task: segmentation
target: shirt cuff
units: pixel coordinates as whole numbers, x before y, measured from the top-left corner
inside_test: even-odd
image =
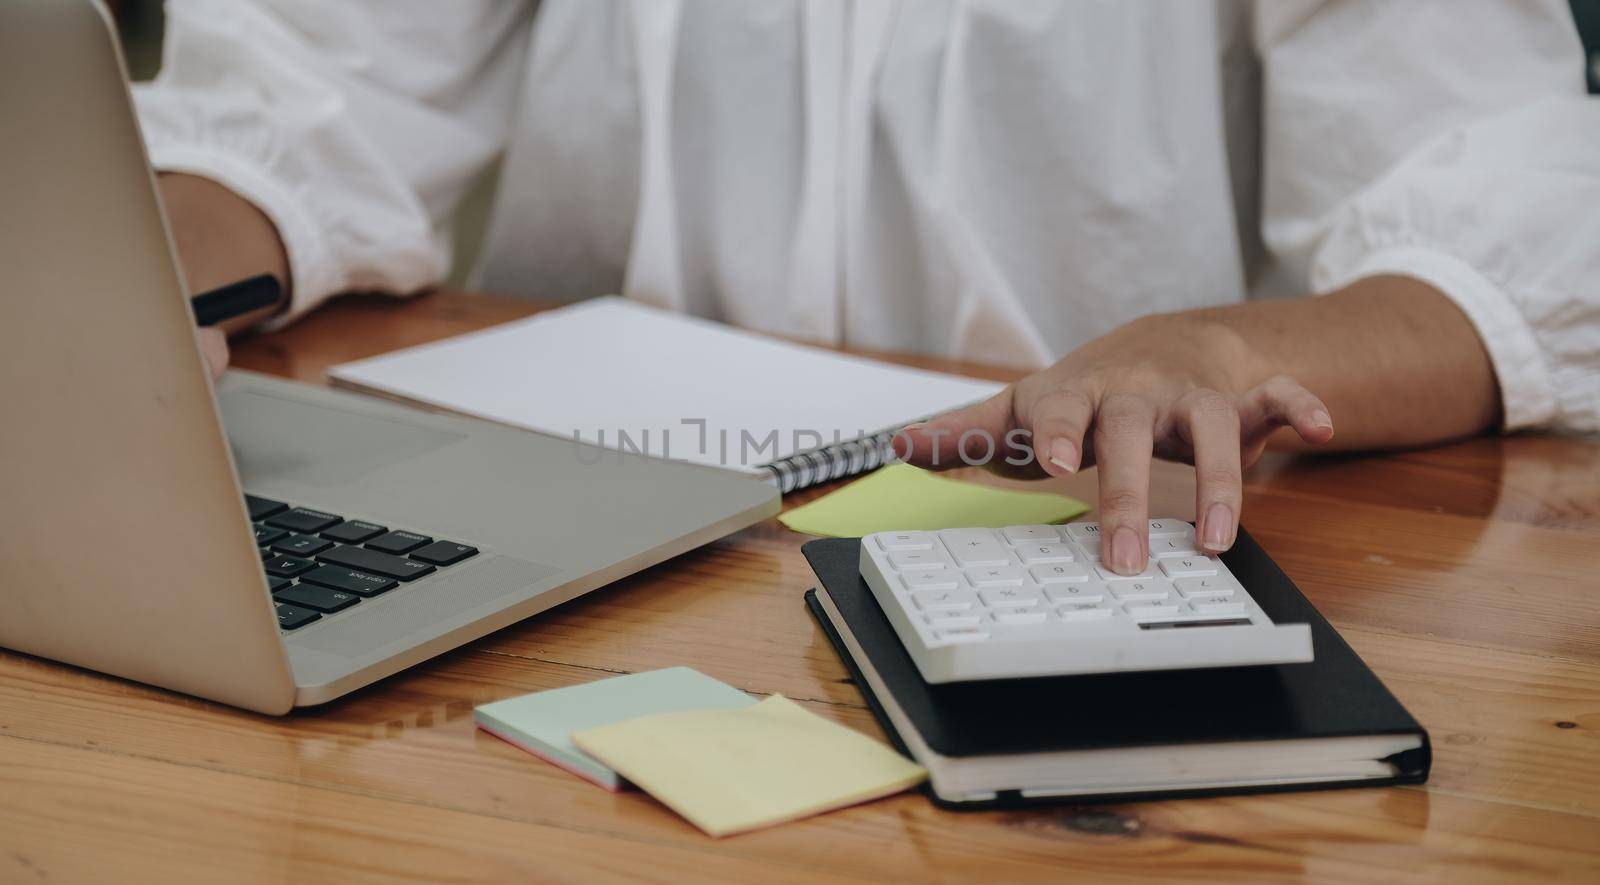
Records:
[[[193,174],[217,181],[257,207],[274,225],[285,249],[289,270],[289,302],[286,310],[263,325],[268,329],[281,328],[345,287],[338,266],[327,249],[319,227],[285,187],[264,170],[250,161],[229,153],[192,145],[166,144],[153,140],[149,147],[151,165],[159,171]]]
[[[1549,423],[1559,411],[1553,378],[1538,342],[1520,311],[1502,288],[1471,265],[1448,253],[1416,245],[1396,245],[1369,252],[1343,275],[1330,280],[1329,290],[1340,288],[1362,278],[1381,275],[1402,275],[1426,282],[1450,299],[1473,323],[1487,351],[1497,377],[1501,394],[1504,431],[1511,431]]]

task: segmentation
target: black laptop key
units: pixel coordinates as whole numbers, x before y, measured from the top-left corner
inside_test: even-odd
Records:
[[[292,582],[288,579],[269,575],[267,578],[269,592],[275,592],[289,586]]]
[[[272,549],[280,553],[303,557],[312,556],[332,546],[332,542],[310,535],[290,535],[272,545]]]
[[[291,578],[296,576],[315,567],[315,563],[308,560],[286,555],[276,555],[264,562],[264,568],[269,575]]]
[[[250,521],[259,521],[288,509],[287,503],[246,494],[245,498]]]
[[[359,544],[369,539],[388,531],[387,527],[373,523],[357,520],[349,520],[326,530],[321,533],[322,537],[339,543],[350,544]]]
[[[430,537],[407,531],[395,530],[366,542],[365,546],[370,549],[392,554],[401,555],[433,542]]]
[[[288,603],[275,600],[276,612],[280,628],[284,630],[292,630],[305,625],[319,619],[321,616],[318,612]]]
[[[411,558],[439,566],[449,566],[475,555],[479,552],[476,548],[450,541],[440,540],[414,551],[410,554]]]
[[[261,524],[253,525],[255,540],[258,546],[266,547],[289,533],[284,530],[275,528]]]
[[[370,597],[385,592],[399,585],[392,579],[331,565],[323,565],[300,576],[300,581],[356,594],[363,597]]]
[[[310,534],[319,532],[342,521],[341,517],[331,514],[304,508],[297,507],[278,514],[267,520],[268,525],[289,530],[294,532]]]
[[[341,545],[318,555],[318,559],[325,563],[344,566],[359,571],[393,578],[403,581],[409,581],[435,571],[432,565],[406,559],[378,551],[353,546]]]
[[[283,601],[324,613],[336,612],[354,605],[360,601],[360,597],[353,594],[315,585],[300,583],[275,594],[275,600]]]

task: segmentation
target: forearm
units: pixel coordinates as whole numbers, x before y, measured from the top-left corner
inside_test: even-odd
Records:
[[[247,328],[278,312],[287,300],[289,273],[287,255],[274,225],[259,209],[224,186],[206,178],[187,174],[161,173],[158,183],[190,293],[196,294],[260,274],[274,275],[285,293],[278,305],[236,318],[221,325],[229,334]]]
[[[1242,391],[1277,373],[1288,374],[1321,398],[1327,405],[1337,431],[1330,443],[1318,447],[1357,450],[1425,445],[1474,436],[1498,425],[1500,412],[1499,390],[1493,368],[1473,325],[1446,296],[1424,283],[1406,276],[1369,277],[1328,295],[1255,302],[1172,315],[1158,319],[1199,328],[1194,334],[1218,336],[1234,384]]]

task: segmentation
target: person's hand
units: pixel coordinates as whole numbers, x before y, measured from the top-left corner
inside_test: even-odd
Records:
[[[230,352],[227,339],[223,332],[216,328],[207,327],[197,330],[201,350],[213,380],[219,379],[228,366]]]
[[[1009,475],[1066,475],[1098,463],[1102,560],[1119,574],[1138,574],[1148,560],[1148,488],[1152,456],[1192,462],[1197,471],[1197,533],[1201,548],[1212,553],[1229,549],[1236,535],[1241,503],[1242,469],[1258,459],[1269,435],[1278,427],[1289,425],[1306,443],[1326,443],[1333,435],[1332,421],[1323,402],[1287,375],[1275,373],[1236,333],[1200,318],[1178,314],[1137,320],[1076,350],[1051,367],[1022,379],[987,401],[904,430],[894,440],[896,454],[916,465],[940,470],[980,462]]]

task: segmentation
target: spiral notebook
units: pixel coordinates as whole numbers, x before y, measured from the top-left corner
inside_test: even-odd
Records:
[[[603,297],[449,339],[333,367],[329,377],[338,385],[610,448],[730,468],[768,477],[785,492],[875,469],[890,458],[891,435],[902,426],[986,398],[1003,388],[997,383],[902,367],[793,343],[613,297]]]

